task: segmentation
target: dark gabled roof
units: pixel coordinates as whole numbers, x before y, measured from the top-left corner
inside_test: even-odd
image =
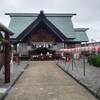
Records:
[[[22,40],[32,31],[36,28],[37,24],[38,26],[40,22],[41,22],[45,23],[48,28],[49,26],[49,29],[53,31],[55,34],[56,35],[63,41],[67,40],[67,37],[58,29],[47,19],[42,10],[40,13],[40,14],[35,21],[33,21],[21,34],[16,38],[21,41]]]
[[[71,19],[72,17],[73,16],[77,14],[67,13],[44,13],[45,17],[46,15],[46,19],[47,19],[58,29],[59,29],[60,32],[64,34],[67,38],[72,39],[76,38],[74,29],[73,24]],[[18,35],[22,33],[26,28],[38,18],[39,14],[40,13],[6,13],[7,16],[8,14],[11,18],[9,25],[9,29],[10,27],[14,32],[15,34],[10,38],[14,38],[18,37]]]
[[[15,39],[21,40],[25,38],[25,36],[29,34],[29,33],[34,31],[41,23],[41,21],[43,25],[44,25],[60,38],[60,39],[65,41],[68,42],[68,41],[71,42],[79,42],[88,41],[88,36],[87,38],[86,30],[89,28],[75,28],[74,29],[73,24],[71,19],[73,15],[77,15],[76,14],[68,13],[45,13],[41,14],[37,13],[6,13],[7,16],[8,14],[11,18],[9,26],[9,28],[13,30],[15,34],[10,38]]]
[[[76,38],[72,40],[69,40],[69,42],[88,42],[89,40],[87,35],[86,32],[89,28],[74,28],[76,36]]]

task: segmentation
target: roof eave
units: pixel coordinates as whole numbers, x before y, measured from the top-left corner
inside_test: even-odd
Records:
[[[39,13],[5,13],[5,15],[9,15],[11,17],[38,17]],[[77,15],[74,13],[45,13],[45,16],[48,17],[71,17]]]
[[[89,30],[89,28],[74,28],[75,31],[85,31]]]

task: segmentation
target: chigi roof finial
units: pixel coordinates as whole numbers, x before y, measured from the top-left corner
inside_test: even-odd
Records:
[[[40,14],[44,14],[44,11],[42,10],[41,9]]]
[[[45,18],[45,15],[43,10],[41,10],[39,15],[38,18]]]

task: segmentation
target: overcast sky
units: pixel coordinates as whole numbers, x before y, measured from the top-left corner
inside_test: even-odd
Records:
[[[5,15],[5,13],[38,13],[41,11],[39,10],[44,10],[45,13],[76,13],[77,15],[72,18],[73,24],[75,28],[89,28],[89,31],[88,29],[87,34],[90,40],[93,39],[97,41],[100,41],[100,0],[1,0],[0,3],[0,23],[1,21],[4,25],[8,26],[10,21],[10,19],[8,15]]]

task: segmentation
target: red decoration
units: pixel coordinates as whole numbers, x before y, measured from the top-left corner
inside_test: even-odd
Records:
[[[69,62],[69,57],[66,57],[66,62]]]
[[[72,53],[85,51],[90,51],[94,52],[99,51],[100,53],[100,46],[86,46],[84,47],[80,47],[68,49],[62,48],[64,49],[60,49],[60,51],[62,51]]]
[[[17,64],[19,62],[19,58],[17,56],[15,60],[16,62]]]
[[[81,57],[80,55],[78,58],[78,61],[80,61]]]
[[[98,47],[98,51],[100,52],[100,47]]]

